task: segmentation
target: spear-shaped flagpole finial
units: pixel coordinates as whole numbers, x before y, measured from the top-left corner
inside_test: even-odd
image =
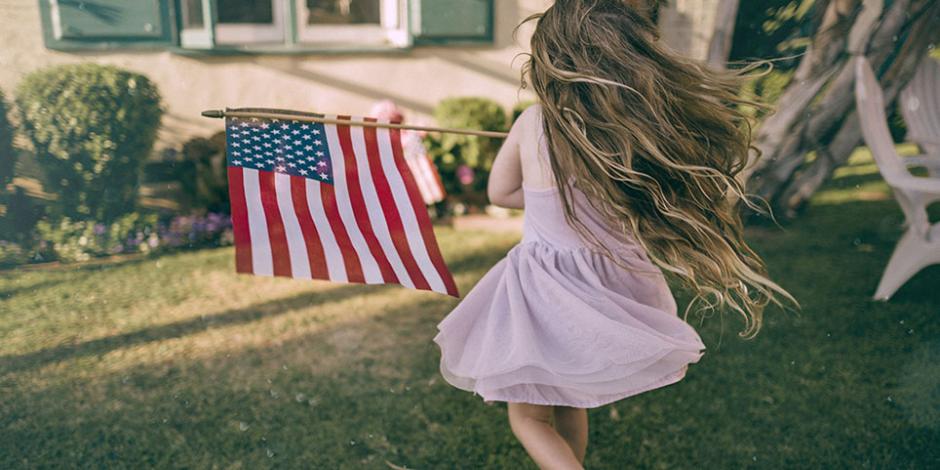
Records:
[[[225,112],[221,110],[204,110],[206,111],[202,111],[201,115],[204,117],[211,118],[216,118],[216,119],[225,117]]]

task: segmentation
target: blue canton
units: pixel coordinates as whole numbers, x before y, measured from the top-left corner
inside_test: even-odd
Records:
[[[327,183],[333,184],[331,157],[324,126],[320,123],[275,119],[226,117],[226,137],[227,159],[229,166],[247,168],[263,171],[268,171],[315,179]]]

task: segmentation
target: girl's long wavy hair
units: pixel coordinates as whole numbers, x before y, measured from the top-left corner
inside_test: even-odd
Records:
[[[763,107],[738,95],[741,86],[760,62],[733,71],[714,70],[676,54],[658,44],[658,32],[639,0],[557,0],[552,7],[523,21],[538,20],[531,42],[530,60],[522,67],[541,103],[545,134],[551,153],[551,165],[564,206],[566,220],[583,238],[626,268],[574,215],[574,207],[568,183],[583,191],[592,205],[619,232],[637,241],[656,265],[676,275],[695,295],[684,313],[685,319],[694,303],[705,302],[701,312],[729,308],[744,317],[745,329],[738,335],[752,339],[761,328],[764,308],[772,301],[783,308],[775,292],[799,306],[795,297],[769,279],[764,261],[745,243],[739,208],[741,201],[759,212],[763,211],[749,200],[737,175],[746,167],[751,149],[751,123],[739,105]]]

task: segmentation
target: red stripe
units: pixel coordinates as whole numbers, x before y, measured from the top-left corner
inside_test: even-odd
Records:
[[[448,270],[440,252],[426,208],[422,201],[414,179],[404,159],[401,144],[401,138],[399,129],[390,129],[393,153],[396,165],[402,176],[425,243],[427,250],[432,262],[446,286],[447,292],[451,296],[459,297],[458,290],[451,274]]]
[[[268,171],[258,171],[260,196],[266,220],[270,243],[272,251],[273,272],[275,276],[292,277],[288,244],[286,235],[278,205],[274,181],[275,173]]]
[[[252,273],[252,254],[246,198],[244,191],[243,168],[228,166],[229,191],[235,248],[236,266],[236,273]]]
[[[306,190],[306,178],[291,175],[290,179],[291,193],[293,204],[306,245],[312,278],[326,280],[330,279],[325,257],[324,249],[309,209]]]
[[[417,289],[431,290],[430,286],[417,263],[409,246],[405,229],[395,203],[394,197],[387,179],[382,168],[380,153],[377,140],[377,132],[375,128],[364,128],[364,134],[371,173],[376,189],[378,198],[384,214],[394,246],[399,254],[409,276]]]
[[[400,283],[400,282],[383,250],[371,224],[364,197],[362,193],[357,164],[357,160],[352,143],[350,127],[343,125],[337,125],[336,129],[340,142],[344,159],[348,193],[354,216],[360,230],[373,257],[376,261],[385,283]],[[349,116],[339,116],[338,119],[347,120]]]
[[[346,269],[348,281],[354,283],[365,283],[365,279],[362,271],[361,262],[357,253],[351,241],[340,216],[337,205],[334,188],[331,184],[320,183],[321,197],[327,219],[330,223],[333,233],[341,252]]]

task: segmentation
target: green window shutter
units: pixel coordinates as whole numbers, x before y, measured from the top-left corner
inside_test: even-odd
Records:
[[[494,10],[494,0],[411,0],[411,24],[412,32],[416,44],[448,44],[481,43],[493,42]]]
[[[39,0],[45,45],[50,49],[65,50],[110,49],[167,46],[173,44],[175,25],[173,0]]]

